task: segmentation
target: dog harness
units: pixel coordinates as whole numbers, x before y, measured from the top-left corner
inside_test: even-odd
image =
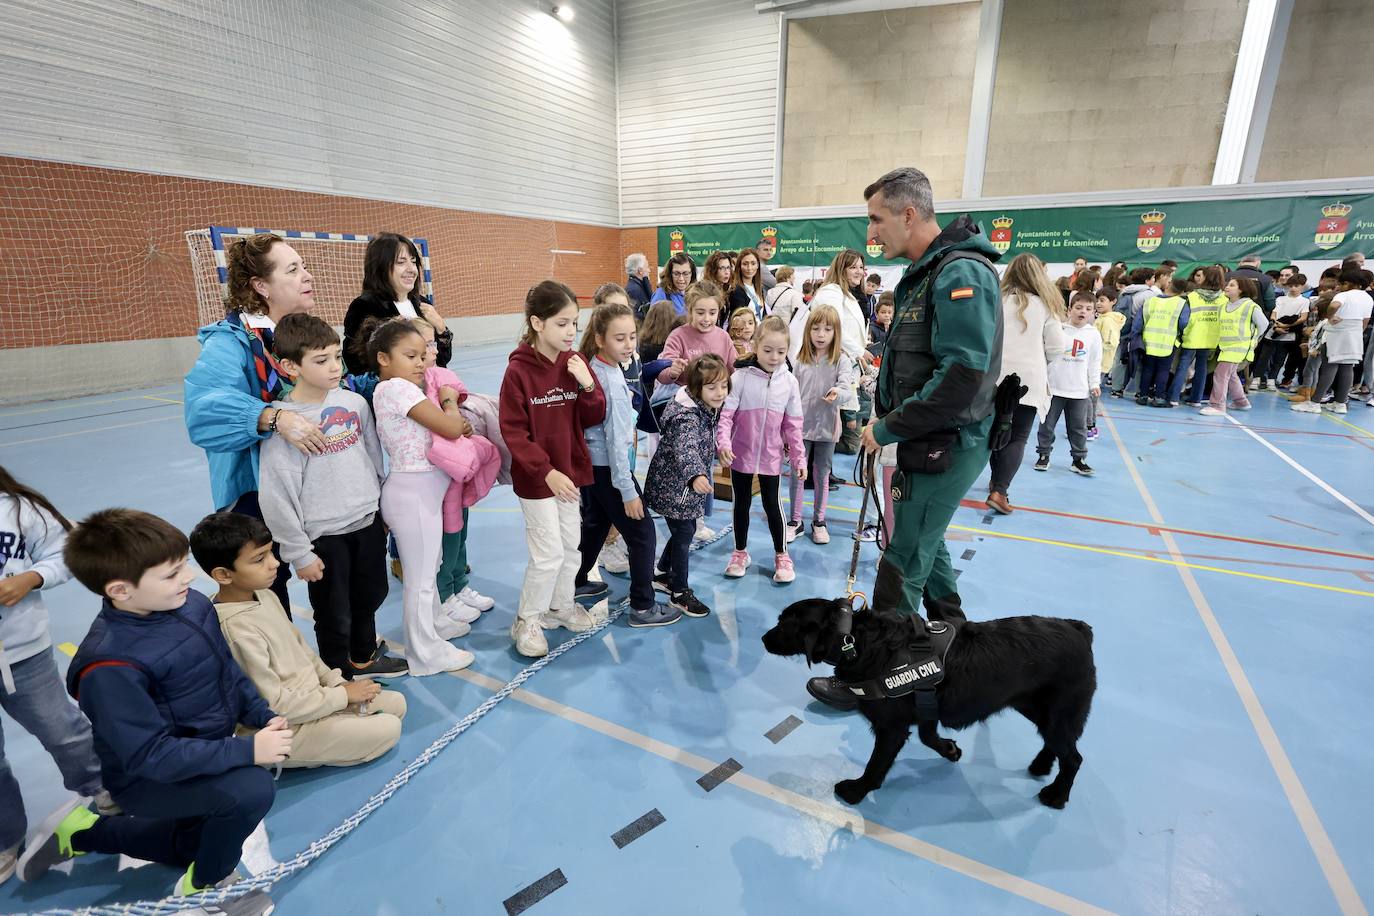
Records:
[[[857,699],[866,700],[898,698],[913,694],[919,722],[938,720],[938,704],[935,688],[942,682],[945,672],[945,657],[957,631],[953,625],[942,621],[925,621],[918,616],[913,616],[912,629],[907,646],[895,652],[890,669],[880,676],[868,680],[843,684]]]

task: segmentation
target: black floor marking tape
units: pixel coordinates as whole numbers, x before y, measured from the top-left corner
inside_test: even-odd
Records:
[[[961,554],[961,559],[965,561],[971,560],[975,554],[976,551],[973,549],[967,549]]]
[[[983,524],[991,525],[994,515],[990,513],[982,517]]]
[[[769,739],[772,743],[777,744],[803,722],[794,715],[789,715],[786,719],[765,733],[765,737]]]
[[[560,868],[551,872],[504,901],[504,906],[508,916],[516,916],[568,883]]]
[[[652,809],[625,827],[613,834],[611,838],[617,848],[622,849],[629,844],[649,831],[665,822],[664,816],[656,809]]]
[[[729,758],[711,771],[701,777],[697,781],[704,791],[709,792],[741,770],[743,766],[733,758]]]

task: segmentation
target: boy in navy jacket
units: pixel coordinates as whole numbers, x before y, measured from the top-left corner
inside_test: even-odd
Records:
[[[189,546],[184,534],[159,517],[129,509],[109,509],[90,516],[69,534],[65,551],[67,565],[78,580],[104,599],[100,612],[73,659],[67,677],[68,689],[91,722],[104,783],[126,816],[99,817],[76,801],[64,806],[41,829],[19,863],[20,878],[31,881],[58,862],[91,852],[127,855],[186,868],[173,893],[186,896],[215,887],[233,875],[244,842],[267,812],[274,798],[273,775],[261,765],[279,763],[289,755],[292,735],[285,720],[275,715],[231,657],[210,599],[188,588],[194,576],[187,561]],[[256,890],[235,902],[247,912],[270,912],[270,899]],[[236,736],[239,723],[259,731]]]

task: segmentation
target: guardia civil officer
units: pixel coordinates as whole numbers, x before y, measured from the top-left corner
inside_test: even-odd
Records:
[[[969,217],[962,214],[942,230],[934,218],[932,186],[924,172],[906,166],[889,172],[865,189],[871,237],[881,243],[884,259],[906,258],[912,262],[895,289],[896,312],[877,382],[874,417],[863,430],[862,445],[868,452],[896,442],[899,466],[893,480],[895,517],[890,542],[880,561],[872,602],[874,608],[915,616],[922,603],[932,620],[959,622],[965,620],[944,535],[958,504],[987,463],[1002,344],[1000,278],[990,263],[1000,256]],[[806,687],[815,698],[842,708],[854,708],[858,703],[836,678],[813,678]]]

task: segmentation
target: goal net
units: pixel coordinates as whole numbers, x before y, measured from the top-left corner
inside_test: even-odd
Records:
[[[227,281],[226,249],[236,239],[262,233],[270,233],[283,237],[294,247],[315,279],[315,315],[336,326],[342,324],[349,303],[361,292],[364,255],[370,236],[346,233],[238,227],[211,226],[185,232],[196,292],[198,324],[202,326],[223,319],[228,290]],[[421,238],[412,238],[421,254],[423,276],[422,293],[432,297],[432,278],[428,240]]]

